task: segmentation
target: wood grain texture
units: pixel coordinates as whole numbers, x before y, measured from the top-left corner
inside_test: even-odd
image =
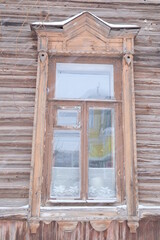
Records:
[[[44,20],[53,21],[64,20],[84,10],[90,11],[106,21],[113,23],[126,23],[137,24],[142,28],[135,42],[134,68],[135,84],[136,116],[137,148],[138,166],[139,197],[140,203],[147,204],[160,205],[160,192],[159,188],[160,180],[160,133],[160,77],[160,57],[159,53],[160,49],[159,43],[160,35],[160,20],[159,16],[160,10],[159,0],[137,0],[133,1],[127,0],[123,0],[106,1],[102,0],[96,1],[84,0],[80,1],[76,0],[68,1],[28,1],[2,0],[0,4],[1,12],[0,45],[1,50],[0,65],[0,105],[1,109],[0,114],[0,167],[4,172],[3,177],[0,178],[0,187],[1,195],[6,199],[11,199],[14,201],[4,201],[4,204],[12,206],[17,205],[16,198],[28,201],[29,190],[28,188],[30,171],[31,153],[32,133],[34,109],[37,63],[37,52],[36,45],[37,41],[31,33],[29,26],[31,22]],[[6,182],[11,180],[13,188],[9,188]],[[27,175],[23,176],[22,171],[27,171]],[[2,186],[5,177],[5,187]]]
[[[153,240],[159,240],[160,232],[160,218],[148,218],[140,221],[140,225],[138,229],[137,234],[131,234],[127,226],[126,222],[119,223],[115,221],[112,222],[107,230],[100,232],[95,231],[92,227],[89,222],[79,222],[74,230],[70,232],[63,231],[63,230],[58,223],[53,221],[48,224],[41,221],[36,233],[37,234],[31,234],[29,227],[29,224],[25,221],[4,220],[0,220],[0,239],[3,240],[65,240],[90,240],[94,239],[99,240]]]
[[[128,225],[130,228],[131,232],[135,232],[136,228],[135,227],[139,225],[134,221],[132,223],[132,218],[137,216],[138,218],[138,205],[137,180],[137,165],[136,142],[136,137],[135,114],[135,104],[134,87],[133,64],[133,55],[129,54],[125,54],[123,58],[123,106],[124,138],[124,152],[125,166],[125,170],[126,176],[125,174],[126,182],[126,192],[127,206],[128,216],[129,222],[128,220]],[[126,42],[126,50],[130,52],[132,48],[133,50],[133,40],[131,39],[127,39]]]
[[[46,47],[47,49],[47,41],[45,37],[42,37],[38,43],[39,51],[38,63],[39,61],[37,73],[36,101],[35,99],[36,105],[35,109],[34,126],[33,136],[32,149],[32,169],[30,181],[30,202],[29,200],[31,211],[31,217],[38,217],[39,215],[41,199],[41,192],[42,172],[44,148],[44,138],[46,126],[46,99],[47,91],[48,69],[48,56],[46,52],[43,52]]]

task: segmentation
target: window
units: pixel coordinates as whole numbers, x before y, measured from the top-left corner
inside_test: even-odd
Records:
[[[122,197],[123,185],[121,181],[121,177],[123,162],[122,125],[122,119],[121,106],[122,102],[121,81],[121,58],[97,58],[95,64],[93,58],[77,57],[76,60],[72,57],[53,57],[50,61],[49,65],[48,100],[48,119],[50,119],[50,123],[47,128],[47,134],[50,138],[49,143],[47,143],[45,151],[47,151],[45,162],[49,160],[49,169],[51,169],[51,175],[47,174],[48,182],[48,199],[64,202],[71,200],[80,200],[88,203],[93,201],[112,202],[121,201]]]
[[[111,221],[116,219],[122,220],[120,208],[124,208],[123,216],[128,222],[131,232],[135,232],[138,225],[137,196],[136,151],[136,140],[134,98],[134,83],[133,68],[134,38],[140,29],[134,25],[116,25],[105,22],[91,13],[83,12],[65,21],[49,23],[32,23],[31,28],[38,37],[38,63],[36,99],[32,153],[32,166],[30,196],[30,214],[34,226],[34,219],[38,220],[57,219],[68,221],[68,217],[75,220],[77,218],[76,209],[77,203],[81,209],[78,220],[97,221],[97,226],[103,226],[98,221],[100,216]],[[72,206],[70,212],[64,207],[68,205]],[[63,213],[58,207],[63,205]],[[103,205],[104,212],[98,208]],[[90,205],[95,207],[87,211]]]

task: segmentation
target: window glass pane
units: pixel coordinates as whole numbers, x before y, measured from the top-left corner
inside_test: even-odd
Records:
[[[89,194],[88,192],[89,199],[106,199],[115,198],[116,193],[115,186],[115,178],[114,155],[114,147],[115,149],[114,142],[114,109],[100,109],[90,108],[89,111],[88,135],[88,144],[89,178]]]
[[[55,129],[53,138],[54,144],[53,142],[54,150],[53,162],[52,171],[51,196],[51,197],[56,198],[78,198],[80,195],[80,165],[79,161],[80,157],[80,131],[68,131],[56,130]]]
[[[80,108],[76,107],[78,109],[58,109],[57,112],[57,125],[60,126],[66,126],[79,127],[80,125]]]
[[[113,65],[101,64],[89,64],[67,63],[57,63],[56,66],[56,81],[55,94],[55,98],[60,99],[109,99],[113,97],[114,96],[113,83]]]

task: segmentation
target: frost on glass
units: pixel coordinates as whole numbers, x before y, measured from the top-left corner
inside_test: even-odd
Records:
[[[57,63],[56,66],[56,79],[55,94],[55,98],[60,99],[109,99],[113,98],[114,93],[113,88],[113,65],[103,64],[90,64],[68,63]]]
[[[115,177],[114,154],[114,114],[113,109],[100,109],[90,108],[89,111],[88,137],[88,150],[89,172],[89,191],[88,195],[89,199],[108,199],[116,197],[115,182]]]
[[[80,108],[77,107],[77,109],[58,109],[57,112],[57,125],[60,126],[79,127],[80,123],[79,120],[80,122]]]
[[[54,133],[53,140],[54,154],[53,158],[52,175],[51,193],[51,197],[56,198],[78,198],[80,195],[80,169],[79,165],[80,153],[80,131],[70,131],[55,130]]]

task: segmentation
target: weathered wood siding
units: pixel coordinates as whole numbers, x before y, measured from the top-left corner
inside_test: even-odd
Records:
[[[76,228],[71,232],[64,232],[60,227],[57,222],[52,222],[48,224],[41,222],[36,234],[30,234],[28,223],[24,221],[0,221],[0,239],[3,240],[159,240],[160,232],[160,220],[152,219],[144,219],[140,222],[140,226],[136,234],[130,234],[129,230],[126,224],[126,222],[122,223],[118,223],[113,221],[108,230],[102,232],[98,232],[94,230],[88,222],[83,223],[79,222]]]
[[[160,98],[160,0],[137,0],[133,1],[123,0],[102,0],[94,1],[90,0],[54,1],[37,1],[25,0],[21,1],[9,0],[1,0],[0,5],[1,24],[0,31],[0,197],[1,206],[12,205],[20,206],[28,203],[29,186],[31,151],[35,94],[37,63],[37,50],[36,48],[37,42],[31,34],[29,23],[36,21],[54,21],[63,20],[84,10],[90,11],[106,21],[113,23],[126,23],[137,24],[142,28],[136,40],[135,45],[135,56],[134,60],[135,68],[136,121],[137,127],[138,172],[139,188],[139,199],[141,204],[160,204]]]

